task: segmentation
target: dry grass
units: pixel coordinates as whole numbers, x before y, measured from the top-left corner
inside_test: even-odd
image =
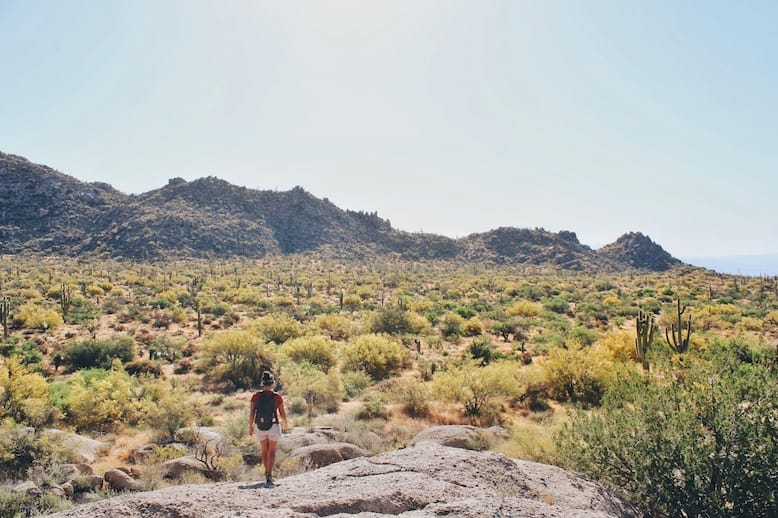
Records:
[[[515,416],[509,426],[510,434],[509,440],[497,446],[496,450],[510,457],[550,464],[554,464],[557,454],[553,438],[555,433],[563,426],[567,419],[567,415],[563,408],[557,406],[553,411],[541,413],[530,413],[525,416]]]

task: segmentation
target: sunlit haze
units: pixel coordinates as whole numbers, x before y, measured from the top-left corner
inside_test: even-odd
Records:
[[[449,1],[226,1],[160,0],[106,1],[0,0],[0,149],[52,167],[81,180],[106,182],[129,194],[163,187],[169,178],[214,176],[249,188],[286,190],[298,186],[345,209],[376,211],[399,229],[460,236],[506,226],[575,231],[582,243],[598,247],[630,231],[644,232],[677,258],[778,253],[778,157],[777,2]]]

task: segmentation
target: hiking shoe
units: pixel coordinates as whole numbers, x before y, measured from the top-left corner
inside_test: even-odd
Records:
[[[266,480],[265,487],[270,488],[274,487],[275,486],[274,481],[271,475],[267,475],[266,478]]]

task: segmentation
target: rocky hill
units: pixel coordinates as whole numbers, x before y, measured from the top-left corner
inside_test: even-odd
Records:
[[[284,192],[248,189],[211,177],[189,182],[179,178],[172,179],[164,187],[139,195],[126,195],[103,183],[87,183],[14,155],[0,153],[0,254],[35,253],[73,256],[86,254],[140,260],[160,260],[173,258],[258,257],[277,254],[314,253],[329,257],[363,259],[379,255],[388,255],[407,260],[450,260],[534,266],[547,265],[571,270],[615,271],[634,269],[661,271],[680,263],[647,237],[637,233],[630,233],[598,251],[581,244],[573,232],[554,233],[539,229],[500,228],[454,240],[444,236],[398,231],[375,213],[342,210],[327,200],[317,198],[300,187]]]
[[[260,518],[372,517],[376,518],[394,516],[409,518],[448,516],[471,518],[510,516],[583,518],[634,517],[639,515],[626,502],[597,484],[556,467],[509,458],[497,453],[473,451],[445,446],[431,442],[421,442],[414,446],[372,457],[362,457],[331,464],[319,469],[281,479],[276,487],[269,489],[256,484],[222,483],[174,486],[150,492],[128,493],[52,515],[59,518],[77,517],[81,518],[136,517],[223,518],[237,516]]]

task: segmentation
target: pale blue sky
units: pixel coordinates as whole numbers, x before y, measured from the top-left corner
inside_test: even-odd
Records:
[[[631,230],[644,232],[678,258],[778,252],[778,144],[778,2],[650,1],[419,1],[93,0],[0,0],[0,149],[52,167],[85,181],[105,181],[130,194],[162,187],[170,177],[198,178],[210,174],[249,188],[285,190],[297,185],[344,208],[375,211],[401,229],[461,236],[502,226],[574,230],[582,242],[596,248]]]

